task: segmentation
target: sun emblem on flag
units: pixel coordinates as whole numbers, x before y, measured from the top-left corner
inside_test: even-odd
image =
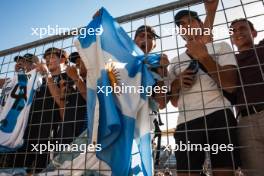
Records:
[[[118,71],[115,66],[115,62],[112,62],[112,60],[109,60],[107,64],[106,62],[106,68],[107,72],[111,87],[114,89],[115,86],[119,86],[120,84],[120,75]]]

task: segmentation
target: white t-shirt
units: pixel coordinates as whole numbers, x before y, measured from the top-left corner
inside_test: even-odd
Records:
[[[232,110],[230,102],[223,96],[221,90],[215,81],[206,73],[199,69],[196,81],[191,89],[185,90],[181,90],[178,101],[179,116],[177,124],[179,124],[196,119],[196,118],[205,116],[214,112],[225,108],[226,107]],[[237,65],[236,61],[235,56],[229,44],[225,42],[221,42],[219,43],[210,43],[206,44],[209,54],[211,55],[215,62],[222,66],[227,65]],[[169,68],[169,73],[170,79],[172,82],[175,78],[175,76],[184,71],[189,65],[191,59],[186,53],[182,53],[179,57],[174,58],[171,60],[171,64]]]

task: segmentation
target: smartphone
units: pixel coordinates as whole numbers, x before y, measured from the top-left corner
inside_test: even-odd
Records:
[[[193,60],[188,64],[190,65],[186,68],[193,71],[195,75],[198,71],[199,69],[199,66],[198,61],[194,60]]]

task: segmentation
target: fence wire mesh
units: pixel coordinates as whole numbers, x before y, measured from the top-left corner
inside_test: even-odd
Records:
[[[263,88],[264,79],[263,68],[264,60],[263,45],[257,45],[264,37],[264,0],[220,0],[218,6],[213,27],[215,31],[212,47],[206,47],[218,64],[232,64],[232,57],[239,52],[229,32],[230,25],[235,19],[244,18],[252,22],[258,34],[254,39],[256,45],[250,50],[254,52],[244,56],[249,58],[256,57],[256,62],[237,66],[224,68],[216,66],[216,71],[205,71],[200,69],[196,76],[195,88],[165,95],[161,97],[168,101],[172,97],[178,97],[177,105],[170,102],[159,113],[162,123],[159,130],[153,129],[152,133],[158,138],[153,139],[153,152],[154,174],[159,175],[175,175],[199,173],[206,175],[217,175],[217,171],[221,171],[222,175],[230,173],[235,174],[241,169],[244,174],[257,175],[257,170],[262,176],[264,172],[239,164],[236,152],[239,148],[241,154],[252,153],[263,155],[264,136],[260,132],[264,132],[263,109],[264,109]],[[24,143],[23,147],[13,152],[1,153],[0,169],[27,168],[28,173],[34,175],[45,169],[51,164],[57,165],[52,159],[59,153],[49,152],[40,153],[31,151],[30,144],[41,144],[50,141],[68,144],[81,135],[79,139],[81,143],[87,143],[87,137],[82,134],[86,127],[87,119],[83,118],[86,110],[86,100],[78,86],[78,82],[74,81],[66,74],[56,78],[51,82],[47,81],[38,88],[34,96],[24,137]],[[186,50],[186,41],[175,31],[179,28],[175,24],[174,17],[181,10],[190,10],[198,12],[200,20],[205,21],[206,12],[203,1],[195,0],[181,0],[175,2],[116,18],[130,37],[134,39],[136,31],[142,24],[151,26],[160,38],[156,38],[156,47],[150,53],[166,54],[170,60],[169,69],[169,74],[175,75],[182,72],[190,63],[184,54]],[[41,64],[49,64],[44,56],[46,50],[53,47],[63,49],[68,55],[77,51],[73,43],[77,36],[65,35],[51,37],[6,50],[0,52],[0,78],[3,83],[14,77],[16,70],[15,56],[21,56],[30,53],[36,56]],[[182,153],[174,152],[175,145],[180,141],[186,144],[196,143],[211,144],[234,144],[234,150],[219,156],[210,152],[194,152],[190,151]],[[230,104],[225,95],[224,91],[241,89],[241,98],[246,100]],[[69,170],[68,175],[85,175],[87,170],[86,165],[77,169],[72,162],[65,170]],[[225,74],[237,72],[238,81],[236,85],[227,84],[222,80]],[[56,84],[64,89],[64,94],[55,96],[50,93],[50,87]],[[3,106],[6,93],[5,84],[0,82],[1,103]],[[108,174],[100,165],[98,169],[94,169],[101,175]],[[253,95],[261,98],[250,99],[247,95],[256,90],[260,90]],[[68,67],[78,67],[80,63],[66,62]],[[56,100],[65,100],[65,105],[61,109]],[[250,141],[250,136],[262,143],[258,145]],[[171,83],[175,78],[166,77],[163,81]],[[253,81],[245,81],[246,74]],[[242,136],[244,143],[236,141]],[[257,73],[260,79],[251,78]],[[219,148],[215,146],[211,149],[218,152]],[[210,77],[216,77],[219,82],[218,86],[215,80]],[[75,153],[65,153],[74,158]],[[238,55],[234,65],[238,64],[238,57],[243,57]],[[259,155],[255,155],[257,162],[262,161],[257,159]],[[63,168],[57,172],[58,176]],[[158,116],[153,113],[149,116]],[[48,62],[53,63],[49,57]],[[239,40],[243,40],[243,34]],[[243,109],[242,113],[237,110]],[[246,119],[247,115],[252,118]],[[253,89],[258,86],[262,88]],[[199,162],[203,158],[203,163]],[[62,79],[63,83],[58,82]]]

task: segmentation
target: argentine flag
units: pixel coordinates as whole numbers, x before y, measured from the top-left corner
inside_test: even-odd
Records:
[[[152,176],[152,163],[150,129],[151,125],[149,114],[148,97],[145,92],[139,92],[108,93],[107,91],[117,85],[138,87],[146,87],[155,85],[154,79],[148,67],[148,64],[154,66],[159,63],[159,56],[155,55],[146,57],[143,53],[120,26],[103,7],[100,11],[100,15],[96,17],[90,22],[86,28],[87,31],[98,31],[92,35],[87,34],[86,36],[80,35],[75,44],[83,61],[87,69],[87,102],[89,143],[101,144],[101,151],[96,151],[96,158],[104,163],[104,168],[111,170],[110,175],[117,176],[139,175]]]
[[[15,86],[10,89],[12,89],[10,93],[0,114],[0,152],[14,151],[23,145],[23,138],[26,127],[27,127],[28,117],[34,94],[39,85],[41,85],[42,79],[41,75],[35,69],[31,71],[26,73],[25,74],[22,70],[16,73],[11,84]]]

